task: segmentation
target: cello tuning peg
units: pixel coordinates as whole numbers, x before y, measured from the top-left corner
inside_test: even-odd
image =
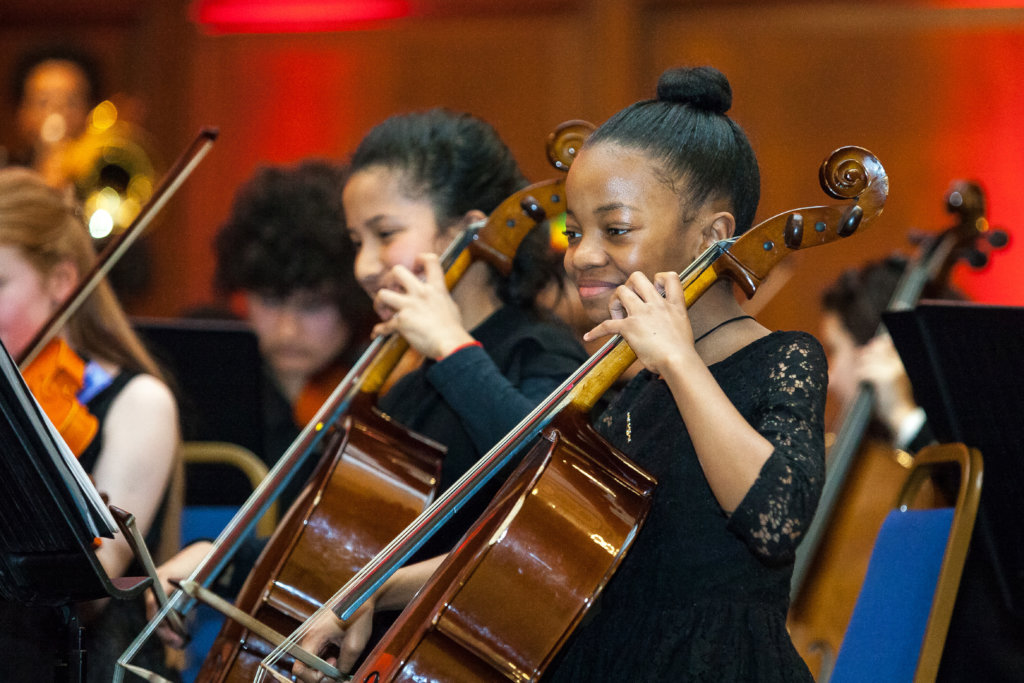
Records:
[[[544,220],[547,215],[545,210],[535,198],[531,196],[528,196],[522,200],[520,205],[524,212],[535,222],[540,222]]]
[[[988,254],[976,249],[970,249],[966,255],[966,260],[972,268],[979,269],[985,266],[988,262]]]
[[[845,237],[854,233],[859,226],[863,215],[863,210],[861,206],[855,204],[848,208],[840,223],[837,230],[837,234],[841,237]]]
[[[803,219],[802,215],[798,213],[794,213],[787,218],[784,234],[784,241],[787,247],[791,249],[799,249],[803,238]]]
[[[986,233],[986,239],[993,248],[1001,248],[1006,246],[1008,242],[1008,234],[1003,229],[996,229]]]

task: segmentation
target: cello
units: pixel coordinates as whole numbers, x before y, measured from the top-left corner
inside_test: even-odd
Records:
[[[875,407],[874,391],[864,383],[842,418],[841,428],[828,454],[828,472],[817,512],[797,553],[792,582],[792,600],[788,620],[793,643],[816,677],[827,676],[837,653],[867,569],[867,564],[876,534],[906,478],[909,456],[863,439]],[[919,237],[919,255],[905,270],[890,299],[888,310],[903,310],[913,307],[919,299],[940,292],[953,266],[962,259],[977,269],[987,263],[987,254],[981,247],[1001,248],[1006,242],[1005,232],[990,229],[985,216],[985,197],[979,185],[968,181],[955,181],[946,193],[946,209],[957,218],[953,225],[936,235]]]
[[[541,676],[623,559],[648,513],[656,481],[597,435],[589,425],[588,413],[602,394],[637,357],[620,336],[614,336],[554,392],[325,605],[343,619],[351,616],[356,608],[495,472],[525,445],[542,436],[478,522],[454,548],[355,674],[356,681],[532,681]],[[833,197],[855,201],[848,207],[807,207],[775,216],[738,238],[716,243],[680,275],[687,307],[722,277],[734,281],[748,297],[753,295],[773,265],[792,251],[830,242],[849,235],[880,212],[887,193],[887,180],[878,161],[860,147],[839,149],[822,165],[822,186]],[[304,626],[263,664],[272,668],[276,656],[307,632]]]
[[[238,608],[273,628],[289,632],[331,592],[407,523],[431,499],[439,475],[440,447],[396,426],[374,410],[376,394],[405,345],[399,336],[389,340],[400,347],[379,351],[381,357],[366,367],[358,363],[360,374],[344,417],[324,424],[331,434],[317,474],[274,535],[238,598]],[[485,222],[466,233],[443,257],[449,288],[474,260],[484,260],[507,272],[520,240],[547,214],[560,212],[564,194],[560,182],[534,184],[505,201]],[[224,628],[199,674],[200,680],[251,680],[250,668],[270,649],[252,630],[230,620]]]

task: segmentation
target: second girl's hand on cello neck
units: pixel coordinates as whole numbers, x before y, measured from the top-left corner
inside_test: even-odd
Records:
[[[466,329],[473,329],[498,309],[502,303],[492,289],[482,285],[481,278],[488,276],[482,263],[479,268],[470,270],[449,297],[440,263],[436,254],[421,254],[415,260],[412,271],[402,265],[395,266],[390,272],[387,279],[391,284],[378,290],[375,299],[376,306],[384,321],[374,328],[374,334],[380,335],[400,333],[412,347],[433,360],[441,360],[457,349],[475,341]],[[414,272],[422,273],[419,277]]]

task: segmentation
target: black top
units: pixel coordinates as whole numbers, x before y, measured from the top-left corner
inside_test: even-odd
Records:
[[[632,380],[595,425],[600,433],[658,480],[652,511],[619,569],[545,681],[779,681],[812,681],[808,670],[793,647],[785,627],[794,552],[815,511],[824,476],[823,416],[827,378],[825,355],[814,337],[801,332],[774,332],[710,367],[712,374],[744,418],[776,447],[752,487],[731,517],[723,511],[711,491],[667,384],[645,370]]]
[[[110,383],[87,402],[86,406],[91,414],[98,419],[100,427],[92,441],[79,457],[79,461],[85,471],[91,473],[97,463],[103,444],[102,426],[113,402],[128,383],[140,373],[124,370],[111,379]]]
[[[569,328],[560,322],[540,319],[537,315],[515,307],[503,307],[494,313],[470,333],[483,347],[467,347],[438,362],[429,361],[397,382],[379,401],[379,408],[405,426],[446,446],[447,450],[442,467],[440,490],[444,490],[453,483],[581,365],[587,355]],[[514,466],[511,462],[424,545],[416,559],[423,559],[447,552],[481,513]]]
[[[86,624],[85,647],[88,654],[88,680],[100,682],[112,680],[117,660],[147,623],[143,598],[127,601],[111,600],[96,619]],[[141,373],[123,370],[99,393],[87,402],[87,408],[99,421],[100,429],[93,441],[79,459],[83,468],[91,474],[103,445],[102,428],[112,404],[131,380]],[[176,671],[166,666],[163,648],[158,638],[150,638],[131,663],[159,673],[172,681],[179,678]],[[158,508],[149,531],[145,536],[146,545],[153,551],[159,546],[165,511],[165,498]],[[134,560],[125,571],[125,576],[143,576],[146,570]]]
[[[86,403],[89,412],[98,419],[100,427],[95,437],[78,459],[85,471],[91,475],[96,465],[103,446],[103,427],[107,415],[113,403],[130,381],[142,373],[135,371],[122,370],[109,384]],[[164,520],[166,500],[162,500],[148,532],[145,536],[146,545],[153,553],[159,547]],[[133,562],[125,571],[125,576],[140,576],[145,574],[144,568],[138,562]]]

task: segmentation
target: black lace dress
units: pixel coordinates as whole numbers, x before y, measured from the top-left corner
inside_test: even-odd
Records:
[[[794,551],[817,505],[824,474],[823,413],[827,380],[826,360],[816,339],[801,332],[774,332],[709,368],[739,412],[776,448],[736,512],[727,517],[712,494],[667,385],[645,370],[632,380],[595,425],[608,440],[658,479],[653,510],[621,566],[544,681],[775,681],[782,683],[813,680],[793,647],[785,625]]]

